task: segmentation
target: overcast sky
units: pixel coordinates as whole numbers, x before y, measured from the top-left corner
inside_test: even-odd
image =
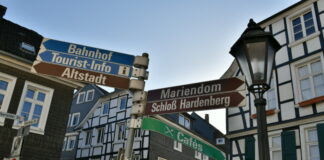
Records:
[[[154,89],[218,79],[229,67],[234,58],[228,54],[231,47],[245,29],[250,18],[252,18],[257,22],[261,21],[299,1],[297,0],[0,0],[0,4],[7,7],[5,18],[13,22],[33,30],[47,38],[65,41],[135,55],[140,55],[144,52],[149,53],[150,62],[149,69],[150,74],[146,84],[146,90]],[[210,122],[225,134],[225,109],[207,111],[199,112],[200,116],[210,112]]]

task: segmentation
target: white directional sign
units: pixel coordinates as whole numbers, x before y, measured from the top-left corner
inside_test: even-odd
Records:
[[[1,112],[0,113],[0,117],[4,117],[5,118],[14,120],[18,119],[22,120],[24,118],[21,116],[9,113]]]

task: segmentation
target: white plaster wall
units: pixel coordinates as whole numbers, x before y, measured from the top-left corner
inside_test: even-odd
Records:
[[[299,107],[300,116],[303,117],[301,116],[305,116],[313,114],[313,110],[311,106],[307,106],[305,107]]]
[[[81,157],[87,157],[90,150],[91,149],[86,148],[88,149],[82,149]]]
[[[324,10],[324,1],[323,0],[320,0],[316,2],[318,3],[318,9],[319,9],[319,12],[323,11]],[[324,21],[321,21],[324,22]],[[322,24],[323,24],[323,23]]]
[[[284,23],[283,19],[280,20],[272,24],[272,30],[274,34],[279,32],[285,29]]]
[[[278,75],[277,80],[278,78],[278,83],[280,84],[284,82],[292,80],[291,79],[290,69],[289,65],[285,65],[285,66],[278,68],[277,69],[277,73]]]
[[[287,120],[296,118],[295,111],[294,102],[287,102],[289,103],[285,103],[281,104],[281,111],[280,109],[282,120]]]
[[[309,53],[314,51],[320,49],[321,46],[320,43],[319,37],[315,37],[317,38],[314,38],[306,42],[308,51]]]
[[[96,155],[100,155],[101,153],[101,147],[94,147],[93,150],[93,154]]]
[[[100,125],[105,124],[107,123],[108,117],[109,116],[104,116],[100,118]]]
[[[99,124],[99,117],[95,117],[94,119],[93,117],[92,126],[98,126]]]
[[[117,113],[117,120],[124,119],[125,117],[125,112],[121,112]]]
[[[321,102],[316,104],[316,108],[318,113],[320,112],[324,112],[324,102]]]
[[[286,40],[285,32],[283,32],[279,34],[275,36],[274,36],[277,41],[278,41],[280,45],[283,45],[287,43]]]
[[[228,115],[233,115],[231,114],[239,113],[239,111],[238,107],[230,107],[232,108],[228,108]]]
[[[236,116],[230,117],[228,119],[229,122],[228,125],[229,131],[233,131],[242,129],[244,128],[242,118],[242,116],[240,115]]]
[[[144,140],[143,147],[146,148],[149,146],[149,138],[148,137],[144,137]]]
[[[275,114],[267,116],[267,124],[278,122],[278,115],[276,112]]]
[[[287,46],[283,46],[279,51],[277,51],[275,59],[276,63],[276,65],[277,65],[287,62],[289,60],[287,50]]]
[[[238,154],[237,146],[235,142],[236,141],[232,141],[232,153],[233,155]]]
[[[280,100],[280,101],[284,101],[290,99],[294,98],[293,97],[293,93],[292,86],[290,83],[287,83],[287,84],[279,86]]]
[[[120,150],[118,149],[123,147],[123,143],[115,143],[113,147],[113,151],[116,152],[117,152]]]
[[[291,48],[292,54],[292,58],[294,58],[294,59],[304,55],[304,53],[305,55],[304,50],[302,42],[301,44],[295,46]]]
[[[247,128],[250,128],[251,127],[250,120],[250,114],[248,113],[245,114],[245,119]]]

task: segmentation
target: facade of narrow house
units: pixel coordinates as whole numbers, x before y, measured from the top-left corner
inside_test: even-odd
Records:
[[[303,0],[274,15],[260,22],[259,25],[267,31],[271,32],[278,41],[282,47],[276,54],[275,65],[272,76],[271,87],[264,96],[267,100],[266,110],[270,150],[270,155],[272,160],[290,159],[305,160],[315,160],[324,159],[324,86],[324,60],[323,56],[324,42],[323,38],[324,16],[324,0]],[[247,103],[246,107],[230,108],[226,109],[227,125],[227,137],[229,140],[229,149],[228,160],[258,159],[256,109],[254,105],[254,98],[252,94],[247,94]],[[234,77],[242,74],[236,62],[233,63],[222,78]]]

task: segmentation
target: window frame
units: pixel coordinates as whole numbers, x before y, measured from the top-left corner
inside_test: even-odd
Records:
[[[78,113],[72,113],[70,123],[70,127],[77,126],[79,124],[80,120],[80,112],[76,112]],[[74,120],[75,115],[76,116],[78,116],[78,119],[76,124],[73,124]]]
[[[77,137],[75,136],[70,136],[68,137],[67,138],[66,149],[64,150],[69,151],[70,151],[74,149],[76,145],[77,140],[76,142]],[[70,145],[73,140],[74,142],[72,147],[70,147]]]
[[[120,110],[125,110],[127,108],[128,100],[127,95],[125,95],[118,98],[118,105]],[[125,105],[123,109],[122,107],[122,100],[125,99]]]
[[[85,102],[86,93],[87,92],[83,91],[79,93],[78,92],[78,96],[76,104],[81,104]],[[83,96],[83,97],[81,100],[80,98],[82,94]]]
[[[93,101],[95,93],[94,89],[90,89],[92,90],[88,90],[86,93],[85,100],[85,102],[88,102]],[[92,94],[92,98],[90,99],[88,98],[90,94]]]
[[[87,146],[91,145],[92,141],[92,130],[89,130],[85,132],[85,136],[84,145]]]
[[[277,80],[276,75],[274,70],[272,73],[272,75],[271,84],[273,81],[273,89],[270,83],[270,87],[268,91],[266,93],[265,91],[264,97],[266,97],[267,101],[267,103],[265,107],[266,107],[266,110],[276,110],[280,109],[277,107],[279,106],[278,101],[278,97],[277,84]],[[275,107],[273,108],[268,108],[270,107],[269,105],[269,101],[268,99],[269,91],[273,91],[274,92],[275,102]]]
[[[178,124],[179,124],[184,127],[188,129],[190,129],[191,125],[191,123],[190,119],[182,114],[179,114],[178,119]],[[183,121],[184,120],[182,125],[181,121],[180,123],[180,117],[183,117]],[[187,124],[190,126],[185,125]],[[189,123],[186,123],[187,122]]]
[[[310,158],[307,145],[307,139],[305,138],[309,138],[305,136],[309,136],[307,134],[307,130],[311,130],[313,129],[317,130],[317,129],[316,125],[322,123],[324,123],[324,121],[317,121],[319,122],[310,123],[312,124],[301,125],[299,126],[300,134],[301,140],[300,138],[301,144],[300,143],[301,147],[301,152],[302,156],[301,159],[310,159]]]
[[[173,149],[177,151],[182,152],[182,143],[179,142],[174,140],[173,147]]]
[[[322,52],[315,54],[302,59],[291,64],[291,69],[293,84],[294,84],[293,87],[295,98],[295,104],[297,107],[299,103],[302,102],[310,100],[316,98],[316,96],[312,98],[305,100],[303,100],[302,95],[300,84],[300,79],[298,75],[298,68],[300,68],[302,66],[308,65],[319,60],[321,62],[322,68],[322,73],[324,76],[324,59],[322,53]],[[311,85],[312,94],[315,95],[313,81],[311,81],[312,87]]]
[[[4,73],[2,72],[0,72],[0,80],[3,80],[9,83],[8,84],[6,91],[0,91],[4,93],[4,98],[1,106],[0,107],[0,111],[6,113],[7,113],[9,106],[13,93],[15,86],[17,78],[17,77],[12,76]],[[0,117],[0,126],[3,126],[4,124],[5,119],[4,117]]]
[[[121,142],[125,140],[126,136],[126,122],[118,122],[120,123],[116,123],[115,129],[115,133],[114,137],[115,136],[114,138],[115,142]],[[120,127],[124,127],[122,132],[123,132],[121,136],[123,137],[119,138],[120,136],[119,137],[120,131]]]
[[[28,81],[26,81],[24,85],[23,92],[22,92],[18,108],[16,114],[19,116],[22,111],[28,89],[32,88],[33,89],[39,90],[46,93],[42,108],[41,114],[39,118],[38,126],[37,127],[33,126],[30,127],[30,132],[38,134],[44,135],[46,124],[48,117],[49,111],[51,106],[51,102],[53,98],[54,90],[55,89],[51,88],[38,84]],[[17,129],[19,128],[19,121],[17,120],[15,120],[15,122],[12,128]],[[35,106],[36,105],[32,104],[34,106],[33,109],[31,109],[29,113],[32,113],[32,110],[34,110]],[[31,118],[28,118],[28,120],[31,120]]]
[[[281,137],[282,139],[280,132],[281,134],[281,131],[275,134],[269,135],[269,145],[270,159],[274,160],[273,157],[273,152],[280,151],[281,154],[279,155],[282,155],[282,150]],[[273,144],[272,142],[274,141],[272,141],[274,137],[280,137],[280,147],[275,147],[271,144]]]
[[[102,128],[97,128],[97,139],[96,140],[97,144],[103,144],[104,142],[105,131],[105,127],[100,127]]]
[[[20,49],[23,51],[28,53],[32,55],[36,55],[36,50],[35,46],[34,46],[30,44],[25,42],[21,42],[20,45]]]
[[[102,108],[100,109],[102,109],[101,113],[103,114],[101,115],[105,115],[109,114],[110,108],[110,100],[106,101],[102,103]],[[106,103],[108,107],[107,108],[107,113],[103,112],[105,111],[105,105]]]
[[[292,47],[297,45],[301,43],[311,39],[320,35],[320,32],[317,26],[317,23],[315,11],[313,5],[309,5],[311,6],[305,7],[305,8],[300,10],[294,14],[291,15],[287,17],[288,23],[289,44],[288,47]],[[297,40],[295,40],[294,35],[294,33],[292,21],[297,18],[299,17],[303,17],[307,12],[311,12],[314,24],[314,29],[315,29],[314,33],[313,33],[309,35],[303,35],[307,33],[304,32],[305,29],[304,24],[302,24],[303,37]],[[302,23],[304,23],[304,21],[300,22]]]

